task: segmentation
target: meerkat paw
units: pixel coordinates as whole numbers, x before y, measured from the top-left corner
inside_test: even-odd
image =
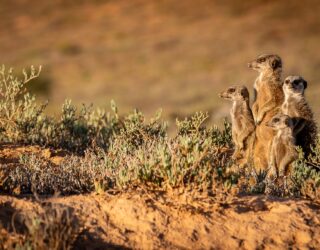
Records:
[[[242,156],[242,155],[240,151],[238,150],[237,150],[233,153],[232,158],[233,160],[237,160],[243,157]]]
[[[269,170],[268,168],[267,177],[268,180],[273,180],[274,181],[277,177],[277,171],[275,169],[271,168]]]
[[[262,120],[262,118],[258,117],[257,118],[255,121],[255,125],[260,125]]]

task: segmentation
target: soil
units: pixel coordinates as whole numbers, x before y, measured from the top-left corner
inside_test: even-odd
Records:
[[[189,193],[167,192],[149,192],[142,190],[136,190],[113,194],[107,193],[99,195],[95,194],[47,198],[45,202],[56,203],[69,208],[72,212],[83,224],[82,232],[75,243],[75,249],[100,249],[104,248],[119,249],[125,248],[142,249],[288,249],[292,247],[299,249],[317,249],[320,245],[320,204],[306,200],[283,199],[263,196],[230,197],[222,199],[194,196]],[[0,219],[4,225],[9,224],[8,207],[12,209],[11,214],[23,211],[39,211],[40,204],[29,198],[2,196],[0,200]]]

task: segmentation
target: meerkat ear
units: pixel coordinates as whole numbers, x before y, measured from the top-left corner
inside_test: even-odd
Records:
[[[285,124],[289,127],[293,127],[293,124],[295,124],[293,119],[289,117],[288,116],[285,120]]]
[[[242,89],[241,92],[241,96],[245,98],[247,98],[249,95],[248,91],[246,89]]]
[[[305,81],[303,81],[304,89],[306,89],[308,84],[307,81],[303,80]]]
[[[282,63],[281,60],[280,60],[276,58],[275,60],[274,58],[271,64],[273,70],[278,69],[276,68],[282,67]]]
[[[290,119],[288,118],[285,119],[285,124],[286,126],[290,126]]]

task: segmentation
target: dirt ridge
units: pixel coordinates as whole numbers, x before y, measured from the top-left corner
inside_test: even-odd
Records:
[[[280,249],[289,248],[293,246],[299,249],[314,249],[320,246],[320,204],[307,200],[288,199],[263,196],[246,196],[242,197],[236,196],[221,199],[206,197],[196,197],[190,194],[171,194],[167,192],[150,192],[136,190],[113,195],[109,194],[95,195],[96,194],[48,198],[44,202],[50,202],[69,207],[73,212],[84,224],[81,235],[76,242],[76,246],[82,249],[99,249],[99,247],[145,249]],[[31,199],[4,196],[0,198],[0,208],[9,203],[17,211],[39,211],[40,204]],[[1,212],[0,219],[2,222],[6,216]]]

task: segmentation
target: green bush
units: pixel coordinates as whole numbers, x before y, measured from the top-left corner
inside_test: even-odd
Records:
[[[299,149],[299,159],[295,162],[294,167],[293,173],[291,177],[292,184],[291,185],[291,191],[290,189],[292,195],[300,195],[311,198],[316,199],[320,199],[320,139],[318,138],[316,145],[312,149],[313,154],[312,154],[305,160],[304,155],[301,149]]]
[[[3,65],[0,70],[0,133],[0,141],[5,142],[35,144],[60,148],[64,148],[73,151],[82,152],[93,143],[101,147],[105,148],[109,145],[110,138],[115,132],[119,130],[119,119],[116,108],[114,103],[112,103],[113,115],[101,109],[95,109],[91,106],[83,106],[78,113],[75,106],[73,106],[70,100],[66,100],[62,107],[62,111],[60,119],[55,119],[44,114],[47,103],[38,105],[34,96],[27,92],[26,86],[29,82],[38,77],[41,71],[41,67],[37,70],[32,66],[29,75],[25,70],[23,71],[24,79],[18,79],[14,74],[12,69],[6,70]]]

